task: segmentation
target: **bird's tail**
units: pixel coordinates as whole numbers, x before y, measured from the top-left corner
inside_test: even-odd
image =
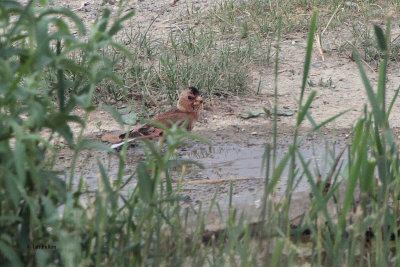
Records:
[[[134,141],[138,139],[139,138],[129,138],[131,139],[127,139],[126,142],[125,140],[119,143],[111,145],[111,149],[118,149],[124,145],[126,143],[124,142],[129,143],[127,144],[131,143],[135,142]]]

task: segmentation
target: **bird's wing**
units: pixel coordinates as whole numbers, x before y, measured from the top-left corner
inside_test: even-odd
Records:
[[[123,140],[122,142],[115,144],[112,145],[111,148],[116,150],[121,148],[125,143],[129,144],[134,142],[139,139],[147,138],[158,137],[162,134],[162,129],[157,128],[147,124],[136,130],[133,130],[128,133],[128,139],[125,141],[125,134],[120,135],[119,138]]]
[[[129,132],[128,133],[128,138],[148,138],[153,137],[160,136],[162,132],[162,130],[155,127],[151,125],[147,124],[146,124],[142,126]],[[120,139],[124,139],[126,135],[125,133],[119,136]]]
[[[153,118],[153,121],[156,122],[161,123],[169,127],[172,127],[171,122],[174,123],[175,123],[179,121],[183,121],[182,126],[185,121],[191,121],[192,119],[191,114],[187,112],[184,112],[178,109],[174,109],[167,111]]]
[[[178,121],[182,121],[181,127],[188,120],[188,129],[192,128],[191,126],[192,118],[190,113],[184,112],[177,109],[173,109],[168,111],[167,111],[156,116],[152,119],[152,121],[164,124],[168,127],[172,126],[171,122],[175,123]],[[145,124],[134,130],[130,131],[128,137],[131,138],[147,138],[160,136],[162,134],[162,130],[149,124]],[[118,137],[121,139],[124,139],[126,134],[122,134]]]

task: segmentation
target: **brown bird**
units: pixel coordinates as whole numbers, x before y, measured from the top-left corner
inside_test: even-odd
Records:
[[[177,105],[177,108],[172,109],[156,116],[152,120],[153,122],[160,123],[170,127],[176,122],[181,121],[179,126],[181,127],[186,124],[186,129],[190,132],[193,128],[195,123],[198,119],[200,114],[200,109],[203,102],[198,89],[194,87],[190,87],[181,92]],[[146,138],[157,137],[162,135],[163,130],[154,126],[149,124],[145,124],[139,128],[128,133],[128,138],[127,142],[129,143],[141,138]],[[116,144],[112,145],[110,148],[115,149],[120,147],[125,143],[123,142]],[[123,134],[118,137],[123,140],[126,134]]]

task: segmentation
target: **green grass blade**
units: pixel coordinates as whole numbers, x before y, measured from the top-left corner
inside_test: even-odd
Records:
[[[349,109],[348,109],[333,116],[324,121],[319,124],[316,123],[312,117],[311,114],[307,113],[306,114],[307,119],[308,119],[314,128],[312,130],[313,132],[317,131],[324,126],[335,120],[339,117],[351,110]]]
[[[306,54],[304,66],[303,71],[303,77],[302,81],[300,99],[300,103],[302,103],[304,92],[307,84],[307,80],[310,68],[312,51],[313,46],[314,36],[316,28],[316,23],[318,12],[317,10],[314,10],[312,16],[311,20],[309,33],[308,37]]]
[[[360,168],[362,163],[362,159],[363,159],[362,155],[357,155],[355,162],[351,167],[350,172],[350,176],[348,181],[348,185],[345,197],[343,204],[342,213],[339,220],[339,229],[342,229],[342,233],[344,233],[344,229],[348,212],[351,205],[354,199],[354,194],[358,179],[360,172]],[[360,147],[366,147],[368,133],[366,133],[362,138],[362,140],[360,144]]]
[[[121,126],[124,125],[124,121],[121,114],[113,107],[105,104],[101,106],[101,108],[109,112],[111,115]]]
[[[88,139],[82,139],[77,145],[77,149],[81,150],[88,149],[93,149],[106,151],[111,153],[116,152],[107,145],[96,140]]]
[[[367,95],[370,103],[372,107],[373,116],[374,116],[376,123],[382,123],[382,118],[383,120],[382,114],[378,101],[371,85],[363,67],[359,58],[358,54],[354,51],[355,58],[358,68],[359,69],[362,81],[367,92]]]
[[[397,98],[399,94],[400,86],[396,89],[396,90],[394,95],[388,108],[386,115],[385,121],[388,121],[389,119],[390,114],[396,99],[397,99]]]
[[[268,182],[268,187],[266,191],[266,194],[267,196],[272,193],[273,190],[278,182],[281,178],[283,171],[285,168],[291,155],[289,154],[291,153],[287,153],[281,160],[276,168],[273,170],[272,177],[269,183]]]
[[[314,89],[310,94],[304,106],[301,107],[297,118],[297,126],[301,126],[300,125],[304,119],[304,118],[307,113],[310,106],[316,95],[316,91]]]
[[[278,240],[275,245],[274,252],[271,259],[271,264],[269,265],[274,267],[277,266],[281,266],[280,262],[283,248],[285,243],[284,243],[282,239],[278,239]]]
[[[14,249],[6,244],[2,241],[0,241],[0,250],[2,255],[10,260],[12,266],[20,266],[22,267],[23,265],[18,255],[14,250]]]
[[[67,8],[61,7],[57,7],[49,9],[48,9],[40,14],[39,19],[38,17],[39,21],[42,17],[50,15],[62,15],[67,17],[73,21],[78,30],[80,34],[84,34],[86,33],[86,29],[82,21],[79,16],[74,13],[74,12]]]
[[[105,190],[108,194],[112,194],[113,192],[110,182],[109,177],[108,177],[104,167],[100,160],[97,160],[97,164],[98,164],[101,176],[101,178],[103,182],[105,189]]]
[[[140,163],[137,167],[136,169],[138,177],[138,181],[139,197],[144,201],[148,203],[152,202],[154,191],[154,182],[151,178],[147,170],[146,164],[142,163]]]
[[[385,106],[386,100],[386,84],[387,74],[386,76],[387,70],[387,63],[386,59],[383,59],[381,62],[379,69],[379,73],[377,89],[377,100],[379,104],[380,102],[380,107],[382,114],[383,112],[382,117],[385,118],[385,112],[386,104]]]
[[[273,123],[273,148],[272,164],[272,168],[275,168],[276,164],[277,151],[276,146],[277,148],[277,138],[278,134],[277,129],[277,123],[278,101],[278,69],[280,44],[281,36],[282,22],[282,18],[280,18],[279,21],[278,26],[278,30],[276,44],[276,54],[275,61],[274,82],[274,102]],[[260,82],[261,84],[261,80],[260,78]]]
[[[387,51],[388,47],[387,47],[385,35],[382,29],[382,28],[375,24],[373,26],[375,34],[377,40],[378,46],[382,52],[383,52]]]

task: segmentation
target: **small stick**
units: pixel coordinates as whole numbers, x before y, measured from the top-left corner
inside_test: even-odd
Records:
[[[315,34],[316,44],[319,52],[320,52],[322,59],[322,61],[325,61],[323,49],[321,43],[321,35],[319,34]]]
[[[339,9],[341,6],[341,4],[340,4],[332,15],[326,26],[322,32],[321,31],[321,36],[324,34],[331,22],[334,17],[339,10]]]
[[[259,180],[264,179],[266,178],[256,177],[237,177],[235,178],[225,178],[221,179],[205,180],[201,180],[191,181],[187,182],[188,185],[207,184],[211,184],[229,182],[243,181],[250,180]]]
[[[324,51],[322,47],[321,40],[321,39],[328,27],[332,21],[334,17],[339,10],[340,6],[341,8],[341,3],[336,9],[335,11],[330,18],[327,24],[323,30],[320,34],[315,34],[316,44],[319,51],[321,55],[322,59],[322,61],[325,61],[324,56]]]

